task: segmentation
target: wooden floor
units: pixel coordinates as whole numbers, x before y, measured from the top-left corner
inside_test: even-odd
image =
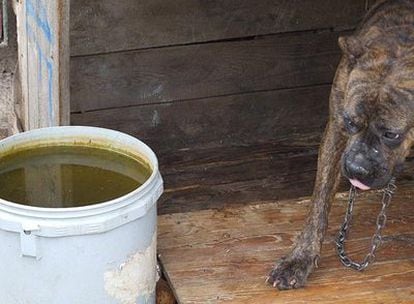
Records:
[[[398,183],[399,187],[388,212],[388,220],[384,235],[384,242],[378,251],[376,263],[362,274],[345,268],[341,265],[335,252],[333,240],[345,212],[346,194],[339,194],[334,204],[329,218],[330,224],[323,250],[319,268],[310,276],[307,287],[300,290],[279,292],[265,284],[265,277],[276,261],[288,252],[303,225],[309,204],[309,198],[279,201],[265,201],[251,205],[160,215],[159,220],[159,249],[160,259],[166,275],[172,286],[179,303],[250,303],[254,304],[281,303],[414,303],[414,182],[406,180]],[[380,194],[376,192],[367,192],[359,195],[355,210],[354,222],[347,247],[350,254],[356,259],[360,258],[367,252],[380,204]]]

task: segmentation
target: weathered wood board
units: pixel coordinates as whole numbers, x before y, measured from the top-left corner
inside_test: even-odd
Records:
[[[233,146],[246,146],[259,143],[266,143],[290,138],[302,133],[322,133],[327,119],[330,85],[290,90],[280,90],[202,99],[194,101],[186,101],[175,103],[162,103],[149,106],[120,108],[89,112],[72,114],[72,124],[100,126],[120,130],[138,137],[150,145],[157,153],[170,154],[174,151],[185,149],[217,148]]]
[[[377,260],[371,268],[361,273],[344,268],[340,263],[334,249],[333,239],[344,216],[347,194],[338,195],[329,218],[330,223],[326,239],[324,243],[320,267],[310,276],[307,288],[291,292],[279,292],[265,284],[266,275],[276,261],[286,254],[303,226],[310,200],[306,198],[287,201],[276,201],[265,204],[257,204],[241,207],[163,215],[159,217],[159,233],[158,246],[161,261],[179,302],[183,304],[197,303],[287,303],[414,303],[414,233],[414,211],[412,207],[413,183],[402,183],[394,197],[388,213],[388,220],[384,235],[384,242],[377,254]],[[356,206],[354,220],[347,247],[350,255],[356,259],[363,257],[368,249],[371,236],[375,228],[376,216],[380,207],[380,193],[370,192],[361,194]]]
[[[163,103],[227,95],[231,95],[315,85],[330,84],[341,54],[336,40],[341,33],[327,31],[315,33],[295,33],[278,36],[270,36],[259,39],[174,47],[108,54],[96,56],[76,57],[71,59],[71,112],[79,112],[146,104]]]
[[[165,181],[165,192],[159,203],[159,213],[163,214],[207,209],[246,204],[261,201],[271,201],[276,199],[297,197],[303,195],[309,195],[312,190],[316,168],[318,142],[305,138],[302,142],[298,140],[294,142],[281,142],[272,144],[240,148],[231,148],[214,150],[196,151],[190,150],[175,154],[178,159],[172,160],[160,156],[161,164],[160,168]],[[186,155],[193,155],[194,159],[185,161]]]
[[[295,1],[287,0],[231,1],[177,0],[173,1],[153,0],[148,1],[124,0],[120,1],[104,0],[71,0],[71,54],[75,56],[96,54],[147,48],[234,39],[296,31],[305,31],[317,29],[352,29],[364,15],[366,6],[364,0],[350,0],[346,1],[336,0],[303,0]]]

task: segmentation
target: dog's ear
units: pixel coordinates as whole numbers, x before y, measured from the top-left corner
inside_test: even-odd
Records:
[[[338,38],[338,43],[344,55],[348,56],[348,57],[352,63],[355,63],[357,59],[361,57],[365,52],[366,51],[364,46],[360,40],[356,37],[352,36],[343,36]]]

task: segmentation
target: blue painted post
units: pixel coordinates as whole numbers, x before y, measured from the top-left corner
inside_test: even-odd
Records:
[[[24,126],[26,130],[37,128],[69,124],[69,28],[69,0],[58,0],[54,1],[40,0],[21,0],[18,5],[17,10],[19,61],[22,85],[23,113]]]

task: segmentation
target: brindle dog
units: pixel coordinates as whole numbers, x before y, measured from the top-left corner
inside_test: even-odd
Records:
[[[330,115],[319,153],[317,173],[310,211],[305,228],[292,251],[271,272],[268,279],[269,283],[281,290],[303,287],[309,275],[318,264],[321,246],[327,226],[327,218],[338,183],[341,171],[356,187],[365,190],[372,188],[382,188],[401,170],[403,161],[409,152],[414,140],[414,0],[387,0],[379,3],[370,11],[357,31],[351,36],[339,38],[339,45],[343,52],[332,87],[330,98]]]

